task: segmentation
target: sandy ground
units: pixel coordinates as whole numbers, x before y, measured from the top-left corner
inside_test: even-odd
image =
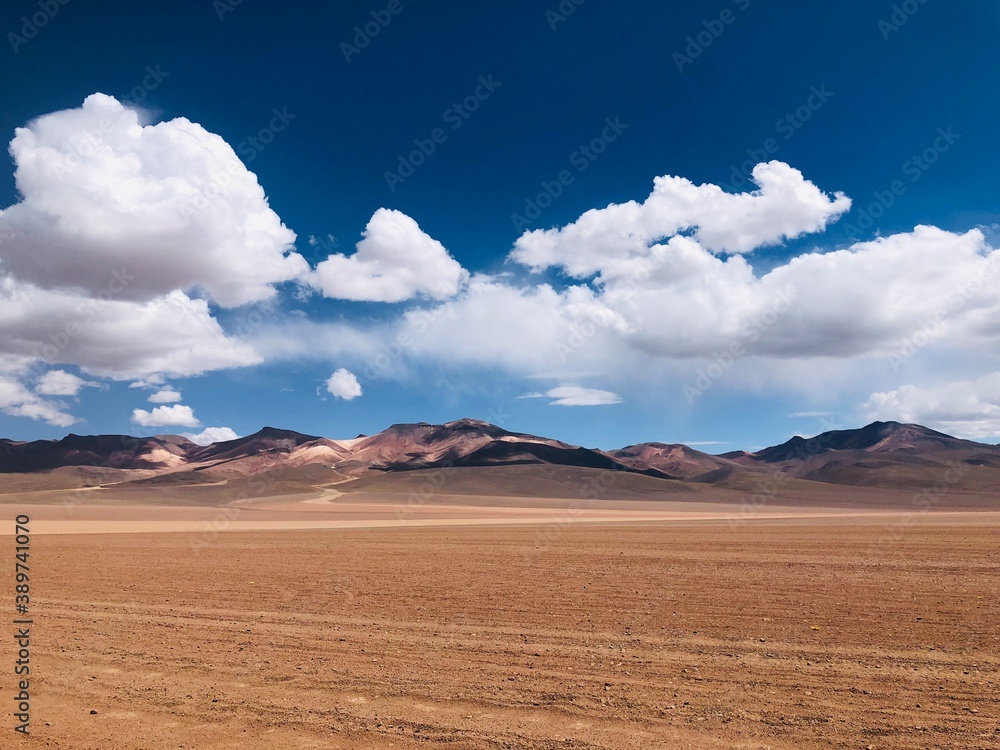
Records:
[[[30,514],[33,534],[184,533],[191,548],[203,547],[221,533],[236,531],[273,531],[462,526],[544,525],[552,528],[595,523],[690,522],[724,521],[731,525],[755,522],[797,520],[803,522],[856,521],[904,525],[917,513],[898,509],[873,509],[773,503],[759,507],[743,506],[729,502],[689,501],[602,501],[590,504],[571,499],[546,499],[542,501],[516,497],[475,497],[440,496],[429,502],[410,504],[400,495],[344,495],[335,492],[326,497],[301,499],[281,497],[241,501],[225,507],[171,505],[167,506],[119,504],[50,502],[25,505],[9,502],[0,505],[0,537],[15,534],[13,519],[20,513]],[[972,517],[966,512],[937,511],[937,519]]]
[[[88,506],[67,516],[60,506],[36,506],[30,509],[32,534],[182,533],[188,536],[191,548],[201,547],[224,531],[274,531],[428,527],[538,525],[559,527],[570,524],[668,522],[742,522],[740,515],[731,509],[672,507],[668,510],[628,510],[576,509],[569,511],[529,508],[493,508],[438,505],[413,512],[403,506],[389,511],[385,506],[348,502],[338,507],[336,511],[314,512],[315,505],[292,511],[273,509],[263,513],[238,508],[214,509],[174,507],[151,510],[145,507]],[[896,511],[858,511],[803,509],[775,507],[756,516],[755,521],[816,521],[884,518],[887,522],[898,521],[906,516]],[[17,507],[7,506],[0,516],[6,522],[0,528],[0,536],[14,536]],[[966,514],[941,514],[950,518],[964,518]]]
[[[563,513],[555,523],[509,524],[520,512],[489,518],[443,507],[443,517],[410,519],[448,523],[464,519],[500,525],[418,527],[393,518],[394,528],[189,533],[39,534],[32,540],[32,738],[15,737],[9,711],[0,746],[114,750],[177,748],[643,748],[1000,748],[1000,608],[998,602],[1000,514],[840,515],[757,516],[742,523],[675,516],[637,523],[579,522]],[[72,523],[142,523],[140,517],[110,519],[108,509],[79,507]],[[156,509],[154,522],[178,523],[186,509]],[[12,560],[0,577],[4,590],[13,590]],[[35,507],[32,528],[45,522],[46,510]],[[12,538],[0,542],[12,558]],[[68,522],[50,509],[51,523]]]

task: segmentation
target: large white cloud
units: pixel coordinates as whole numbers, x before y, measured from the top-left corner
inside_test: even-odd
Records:
[[[521,375],[552,371],[557,374],[569,370],[598,368],[602,370],[615,369],[611,363],[623,361],[615,353],[624,354],[629,348],[623,337],[627,329],[620,315],[603,305],[593,291],[585,287],[572,287],[561,292],[546,284],[523,288],[492,278],[477,276],[472,278],[465,293],[430,310],[411,310],[404,315],[398,326],[385,332],[393,340],[384,347],[389,359],[412,357],[442,363],[476,365]],[[376,356],[369,361],[378,366],[382,361]],[[392,372],[388,366],[379,371]]]
[[[327,297],[358,301],[399,302],[422,296],[440,300],[455,296],[469,275],[440,243],[421,230],[416,221],[399,211],[382,208],[373,213],[354,255],[333,254],[318,264],[311,282]]]
[[[777,326],[771,344],[777,351],[792,350],[804,354],[847,356],[871,352],[885,354],[904,348],[907,338],[922,341],[918,333],[927,332],[944,346],[966,346],[996,338],[1000,331],[996,322],[1000,307],[1000,251],[989,246],[979,229],[960,234],[920,225],[912,231],[854,245],[845,250],[799,256],[765,276],[762,283],[778,288],[787,284],[797,289],[802,302],[795,315],[788,316]],[[810,336],[816,341],[812,348],[805,343]]]
[[[346,364],[330,377],[328,392],[345,399],[361,395],[361,381],[404,373],[410,361],[419,366],[475,366],[521,377],[543,375],[557,383],[597,382],[612,391],[562,385],[545,393],[561,406],[611,402],[638,380],[674,395],[694,370],[737,350],[725,374],[730,386],[760,392],[821,386],[833,392],[849,383],[857,405],[871,392],[870,413],[923,414],[946,425],[946,412],[968,426],[975,408],[989,405],[990,384],[982,365],[968,364],[957,388],[975,401],[965,412],[957,395],[900,383],[943,382],[902,378],[898,371],[918,355],[927,363],[974,362],[970,352],[995,351],[1000,339],[1000,255],[977,230],[962,234],[925,226],[836,251],[806,253],[761,273],[745,254],[825,227],[850,208],[847,196],[826,193],[783,162],[760,163],[753,172],[759,190],[736,194],[676,177],[657,178],[649,198],[589,211],[564,227],[524,233],[509,258],[532,270],[559,268],[576,281],[563,286],[470,274],[407,215],[387,209],[376,210],[353,254],[331,254],[312,271],[290,248],[294,237],[268,206],[262,189],[221,139],[183,118],[152,125],[108,96],[94,95],[82,107],[42,117],[19,130],[11,146],[21,202],[0,213],[0,354],[21,364],[0,372],[0,410],[60,424],[73,423],[66,406],[45,395],[75,395],[80,386],[68,381],[34,386],[42,366],[79,366],[87,375],[140,380],[145,385],[273,359],[322,358]],[[211,301],[227,308],[268,298],[281,281],[298,280],[335,299],[389,302],[419,301],[397,316],[374,322],[310,320],[306,314],[262,316],[245,339],[229,335],[212,315]],[[176,404],[136,413],[149,426],[198,423],[188,407]],[[165,388],[149,400],[168,405],[181,396]]]
[[[256,364],[263,361],[250,345],[228,336],[210,313],[206,301],[193,299],[179,291],[144,302],[93,298],[80,293],[39,289],[6,276],[0,278],[0,344],[7,353],[46,361],[50,364],[75,364],[92,374],[119,379],[140,378],[156,374],[180,377],[200,374],[213,370]]]
[[[223,139],[183,117],[155,124],[143,124],[139,114],[109,96],[94,93],[79,108],[47,114],[18,129],[9,147],[16,164],[15,178],[21,201],[0,212],[0,266],[20,279],[46,289],[75,288],[97,295],[123,276],[129,278],[118,293],[120,299],[146,301],[176,290],[202,289],[222,306],[235,306],[272,297],[274,284],[303,276],[309,269],[303,257],[290,252],[295,236],[269,207],[263,189]]]
[[[1000,438],[1000,372],[994,372],[973,380],[956,381],[929,387],[920,387],[908,384],[887,392],[875,392],[863,406],[868,418],[922,424],[956,436],[972,439]]]
[[[775,161],[756,165],[752,178],[760,189],[747,193],[732,194],[713,184],[697,185],[681,177],[664,176],[655,179],[653,191],[643,203],[633,201],[588,211],[566,227],[525,232],[516,243],[510,259],[536,270],[557,266],[573,277],[585,278],[600,274],[606,280],[631,269],[631,262],[649,257],[651,245],[691,230],[692,239],[707,250],[717,253],[744,253],[810,232],[819,231],[850,208],[851,200],[839,192],[832,199],[787,164]]]
[[[675,238],[659,252],[641,281],[625,280],[607,284],[600,295],[601,302],[622,315],[634,331],[630,341],[651,353],[664,356],[711,356],[741,343],[744,353],[774,357],[846,357],[886,354],[926,327],[933,328],[945,343],[970,342],[989,334],[995,314],[1000,313],[1000,252],[989,247],[978,229],[959,235],[923,225],[910,232],[855,245],[842,251],[803,254],[758,278],[743,257],[715,258],[686,238]]]
[[[148,125],[145,114],[127,108],[111,97],[94,94],[79,108],[47,114],[18,129],[10,145],[20,202],[0,212],[0,357],[20,362],[19,368],[3,370],[5,394],[0,410],[64,425],[74,422],[64,405],[41,397],[78,395],[81,386],[94,384],[58,369],[38,376],[40,366],[74,365],[90,375],[158,384],[169,378],[261,363],[263,358],[246,342],[227,334],[211,312],[210,301],[229,308],[273,297],[276,284],[305,276],[309,264],[291,251],[295,236],[269,207],[262,188],[222,138],[183,118]],[[36,378],[34,395],[28,385]]]
[[[402,321],[409,352],[437,359],[495,366],[523,372],[573,367],[618,372],[625,361],[641,365],[641,357],[688,361],[736,351],[736,356],[771,359],[779,369],[787,359],[835,360],[870,356],[884,360],[912,338],[924,344],[924,330],[933,330],[932,347],[972,346],[1000,339],[1000,252],[988,246],[978,229],[960,235],[931,227],[917,227],[914,231],[856,245],[840,252],[804,254],[758,278],[744,257],[718,258],[683,236],[657,248],[642,273],[593,287],[578,284],[559,291],[546,284],[522,288],[500,280],[474,277],[464,293],[438,307],[432,316],[411,310]]]

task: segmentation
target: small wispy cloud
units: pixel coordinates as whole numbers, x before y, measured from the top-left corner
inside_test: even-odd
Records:
[[[616,404],[623,402],[621,396],[611,391],[575,386],[558,386],[543,392],[529,392],[516,397],[520,399],[543,398],[553,399],[548,405],[571,406],[591,406]]]

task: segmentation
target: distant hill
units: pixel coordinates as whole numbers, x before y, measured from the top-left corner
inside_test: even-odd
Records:
[[[71,434],[59,440],[42,440],[23,442],[0,439],[0,473],[13,473],[43,471],[70,466],[91,466],[121,469],[156,469],[187,462],[190,453],[200,447],[180,436],[167,435],[144,438],[137,438],[125,435],[82,436]]]
[[[753,455],[756,460],[770,463],[805,458],[840,451],[858,450],[873,453],[887,453],[904,452],[912,454],[941,451],[976,449],[989,446],[953,437],[919,425],[877,421],[858,429],[828,431],[809,439],[797,436],[782,444],[759,451]]]
[[[635,468],[645,467],[657,469],[672,476],[694,482],[710,482],[747,470],[745,467],[727,458],[704,453],[682,444],[668,444],[652,442],[628,446],[607,453],[617,460]]]
[[[742,465],[776,467],[794,477],[811,481],[854,486],[918,489],[944,483],[950,491],[993,492],[1000,498],[1000,447],[957,438],[916,424],[903,424],[891,421],[873,423],[858,429],[828,431],[809,439],[796,436],[785,443],[732,459]]]
[[[59,440],[20,441],[0,440],[0,472],[9,476],[8,487],[62,488],[76,486],[140,487],[170,489],[232,485],[248,496],[281,491],[306,491],[313,487],[365,479],[353,486],[370,488],[379,483],[398,489],[413,482],[387,484],[378,477],[437,469],[505,467],[563,467],[564,471],[478,472],[501,490],[503,477],[517,477],[517,494],[531,494],[530,477],[544,478],[547,493],[572,491],[575,477],[593,477],[609,471],[646,477],[644,487],[688,486],[750,491],[776,472],[806,488],[810,483],[910,490],[944,481],[951,492],[997,493],[1000,486],[1000,447],[952,437],[919,425],[879,421],[857,429],[828,431],[811,438],[798,437],[756,452],[736,451],[714,456],[680,444],[650,442],[604,451],[508,430],[479,420],[462,419],[439,425],[424,423],[396,424],[375,435],[338,440],[269,427],[246,437],[200,446],[176,434],[139,438],[126,435],[68,436]],[[465,485],[474,486],[473,475],[463,473]]]

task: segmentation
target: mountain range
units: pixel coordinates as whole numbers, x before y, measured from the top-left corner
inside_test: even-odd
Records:
[[[464,481],[474,474],[495,492],[505,492],[516,476],[520,494],[532,494],[531,482],[552,485],[545,491],[558,494],[569,485],[579,490],[581,480],[597,482],[603,473],[627,478],[637,494],[700,486],[748,492],[777,476],[789,487],[832,485],[874,488],[917,489],[945,481],[949,491],[1000,495],[1000,447],[961,439],[914,424],[878,421],[858,429],[832,430],[810,438],[794,437],[784,443],[753,452],[736,451],[713,456],[682,444],[641,443],[610,451],[587,448],[548,438],[510,431],[476,419],[462,419],[442,424],[396,424],[375,435],[338,440],[269,427],[246,437],[202,446],[174,434],[140,438],[126,435],[67,436],[59,440],[16,441],[0,439],[0,466],[7,492],[41,488],[60,489],[87,487],[179,490],[227,485],[235,496],[295,493],[352,482],[352,487],[411,487],[447,473],[463,472]],[[524,467],[516,473],[502,467]]]

